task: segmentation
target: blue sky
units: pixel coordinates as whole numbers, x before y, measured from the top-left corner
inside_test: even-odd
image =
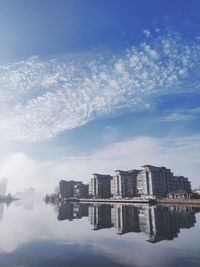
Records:
[[[30,183],[35,180],[34,175],[44,184],[55,184],[58,177],[83,178],[87,182],[91,172],[111,172],[116,168],[136,168],[146,163],[171,167],[176,173],[187,175],[197,187],[200,168],[199,156],[200,136],[200,77],[199,73],[200,61],[200,21],[199,14],[200,0],[140,1],[101,0],[45,1],[6,0],[0,2],[0,112],[0,132],[2,152],[0,174],[11,179],[14,185]],[[26,175],[20,183],[21,168],[30,164],[32,167],[25,171]]]

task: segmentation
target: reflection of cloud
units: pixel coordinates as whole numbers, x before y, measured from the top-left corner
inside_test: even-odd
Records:
[[[117,169],[130,170],[128,169],[138,168],[144,164],[149,164],[168,167],[172,169],[172,171],[178,175],[181,174],[189,177],[192,181],[194,186],[198,185],[199,170],[200,162],[200,135],[195,136],[178,138],[171,136],[164,138],[138,137],[122,142],[117,142],[107,146],[102,149],[87,155],[78,157],[66,157],[61,159],[43,162],[36,161],[29,158],[26,155],[18,153],[13,155],[7,159],[6,164],[2,166],[0,175],[8,177],[9,181],[9,191],[14,192],[27,187],[32,186],[39,190],[47,192],[52,192],[60,179],[62,178],[79,180],[80,179],[88,183],[92,173],[96,172],[103,173],[112,173],[113,170]]]
[[[128,49],[123,54],[113,56],[108,60],[104,58],[97,59],[91,58],[78,58],[76,57],[46,60],[35,57],[19,62],[6,64],[0,66],[0,127],[1,135],[4,139],[19,140],[38,140],[50,138],[65,130],[71,129],[80,126],[97,117],[116,112],[117,110],[124,109],[138,110],[149,107],[152,97],[168,93],[179,92],[186,90],[197,90],[199,87],[199,81],[196,75],[199,68],[200,50],[199,46],[193,43],[189,43],[183,40],[175,33],[169,31],[165,36],[159,36],[155,39],[149,38],[139,46]],[[149,36],[150,32],[146,30],[144,33]]]

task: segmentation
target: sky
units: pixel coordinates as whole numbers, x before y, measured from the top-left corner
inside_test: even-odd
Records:
[[[200,21],[199,13],[200,0],[165,0],[161,1],[135,0],[42,0],[0,0],[0,144],[1,148],[0,163],[0,177],[7,177],[9,181],[9,190],[13,192],[32,186],[45,192],[52,191],[60,179],[73,179],[88,182],[94,172],[111,174],[115,169],[129,170],[147,164],[170,167],[175,174],[187,176],[192,182],[193,187],[199,186],[200,162]]]

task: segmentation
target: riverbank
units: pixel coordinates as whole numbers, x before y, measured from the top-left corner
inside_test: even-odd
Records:
[[[145,199],[136,198],[132,199],[81,199],[78,201],[85,203],[124,203],[147,203],[152,205],[161,204],[176,204],[181,205],[200,206],[200,199],[171,199],[167,198],[161,199]]]
[[[145,203],[150,204],[156,204],[156,200],[154,199],[145,199],[135,198],[133,199],[81,199],[78,201],[85,203],[105,203],[103,204],[110,203],[142,203],[147,204]]]
[[[200,199],[173,199],[165,198],[163,199],[156,199],[157,204],[175,204],[182,205],[199,206],[200,208]]]
[[[80,198],[82,199],[74,198],[65,198],[63,199],[56,199],[55,203],[56,202],[66,202],[64,203],[71,202],[76,202],[92,204],[92,203],[109,204],[115,203],[130,204],[128,203],[137,204],[145,204],[154,205],[158,204],[163,205],[171,204],[172,205],[176,205],[195,206],[200,207],[200,199],[171,199],[167,198],[159,199],[161,198],[155,199],[140,198],[124,199],[109,199],[93,198],[95,199],[87,198]]]

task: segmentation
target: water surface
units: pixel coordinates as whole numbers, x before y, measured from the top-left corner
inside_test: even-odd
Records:
[[[99,266],[110,267],[114,266],[119,267],[125,266],[142,267],[173,267],[177,266],[188,267],[200,267],[200,213],[198,208],[178,207],[168,207],[141,205],[143,206],[123,205],[118,204],[112,205],[94,205],[73,203],[63,204],[45,204],[42,200],[38,200],[33,203],[14,202],[7,206],[4,204],[0,204],[0,267],[7,267],[27,267],[54,266],[58,267],[75,266],[83,266],[88,267]]]

